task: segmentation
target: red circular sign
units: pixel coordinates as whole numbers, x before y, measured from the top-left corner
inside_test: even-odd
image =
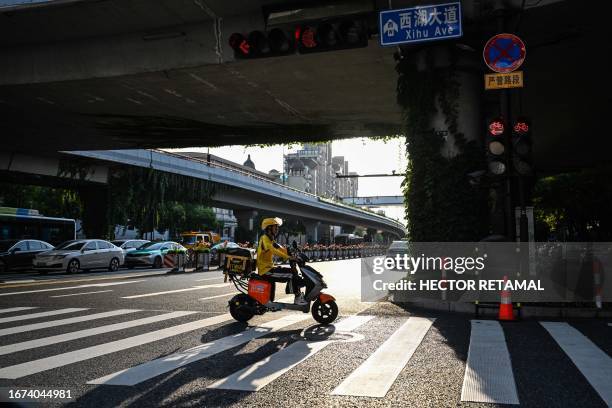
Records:
[[[526,47],[522,40],[514,34],[502,33],[494,36],[486,42],[483,52],[483,57],[485,62],[490,69],[499,73],[506,73],[511,72],[519,68],[525,60],[526,52]]]

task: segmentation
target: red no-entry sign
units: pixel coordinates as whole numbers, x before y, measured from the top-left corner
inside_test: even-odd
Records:
[[[506,73],[511,72],[519,68],[524,61],[526,54],[526,47],[522,40],[517,35],[506,33],[502,33],[494,36],[486,42],[483,52],[483,57],[485,62],[490,69],[499,73]]]

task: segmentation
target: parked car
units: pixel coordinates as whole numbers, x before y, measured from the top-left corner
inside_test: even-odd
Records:
[[[125,264],[127,268],[131,269],[137,266],[148,266],[157,269],[162,267],[163,263],[163,258],[166,253],[171,250],[180,250],[187,251],[187,249],[178,243],[171,241],[164,241],[160,242],[150,242],[143,245],[137,249],[126,254],[125,259]]]
[[[395,259],[398,254],[402,259],[406,255],[410,255],[410,246],[408,241],[398,240],[400,241],[393,241],[387,250],[385,254],[386,258],[391,258]],[[397,265],[392,269],[394,270],[396,269]]]
[[[34,260],[34,269],[44,274],[50,271],[61,271],[65,270],[68,273],[75,273],[81,270],[85,270],[103,268],[112,271],[117,271],[124,260],[124,255],[122,249],[107,241],[101,240],[92,240],[84,239],[82,240],[73,240],[64,242],[51,251],[44,252],[37,255]]]
[[[126,240],[117,240],[111,241],[112,244],[122,249],[125,255],[130,252],[135,250],[145,244],[152,242],[148,240],[134,239],[128,239]]]
[[[33,260],[37,254],[53,249],[52,245],[46,242],[38,240],[0,240],[0,272],[4,272],[15,269],[20,269],[31,268]]]

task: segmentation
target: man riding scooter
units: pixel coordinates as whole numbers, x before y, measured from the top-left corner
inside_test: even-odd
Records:
[[[284,260],[292,259],[288,253],[287,249],[275,241],[275,239],[279,232],[279,228],[282,224],[282,219],[278,218],[267,218],[262,221],[261,229],[266,233],[260,237],[257,249],[257,270],[259,275],[268,280],[279,282],[287,282],[291,281],[292,291],[295,295],[294,305],[304,305],[308,304],[300,290],[300,286],[302,286],[302,281],[295,268],[290,267],[274,266],[273,257],[276,256]]]

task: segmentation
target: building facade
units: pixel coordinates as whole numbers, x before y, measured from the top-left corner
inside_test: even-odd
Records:
[[[337,175],[356,175],[349,172],[349,163],[341,156],[333,156],[331,143],[323,144],[305,144],[301,150],[284,155],[284,170],[285,180],[278,171],[270,172],[270,175],[275,177],[277,181],[284,182],[291,187],[325,198],[341,198],[357,196],[358,186],[358,178],[338,178]]]

